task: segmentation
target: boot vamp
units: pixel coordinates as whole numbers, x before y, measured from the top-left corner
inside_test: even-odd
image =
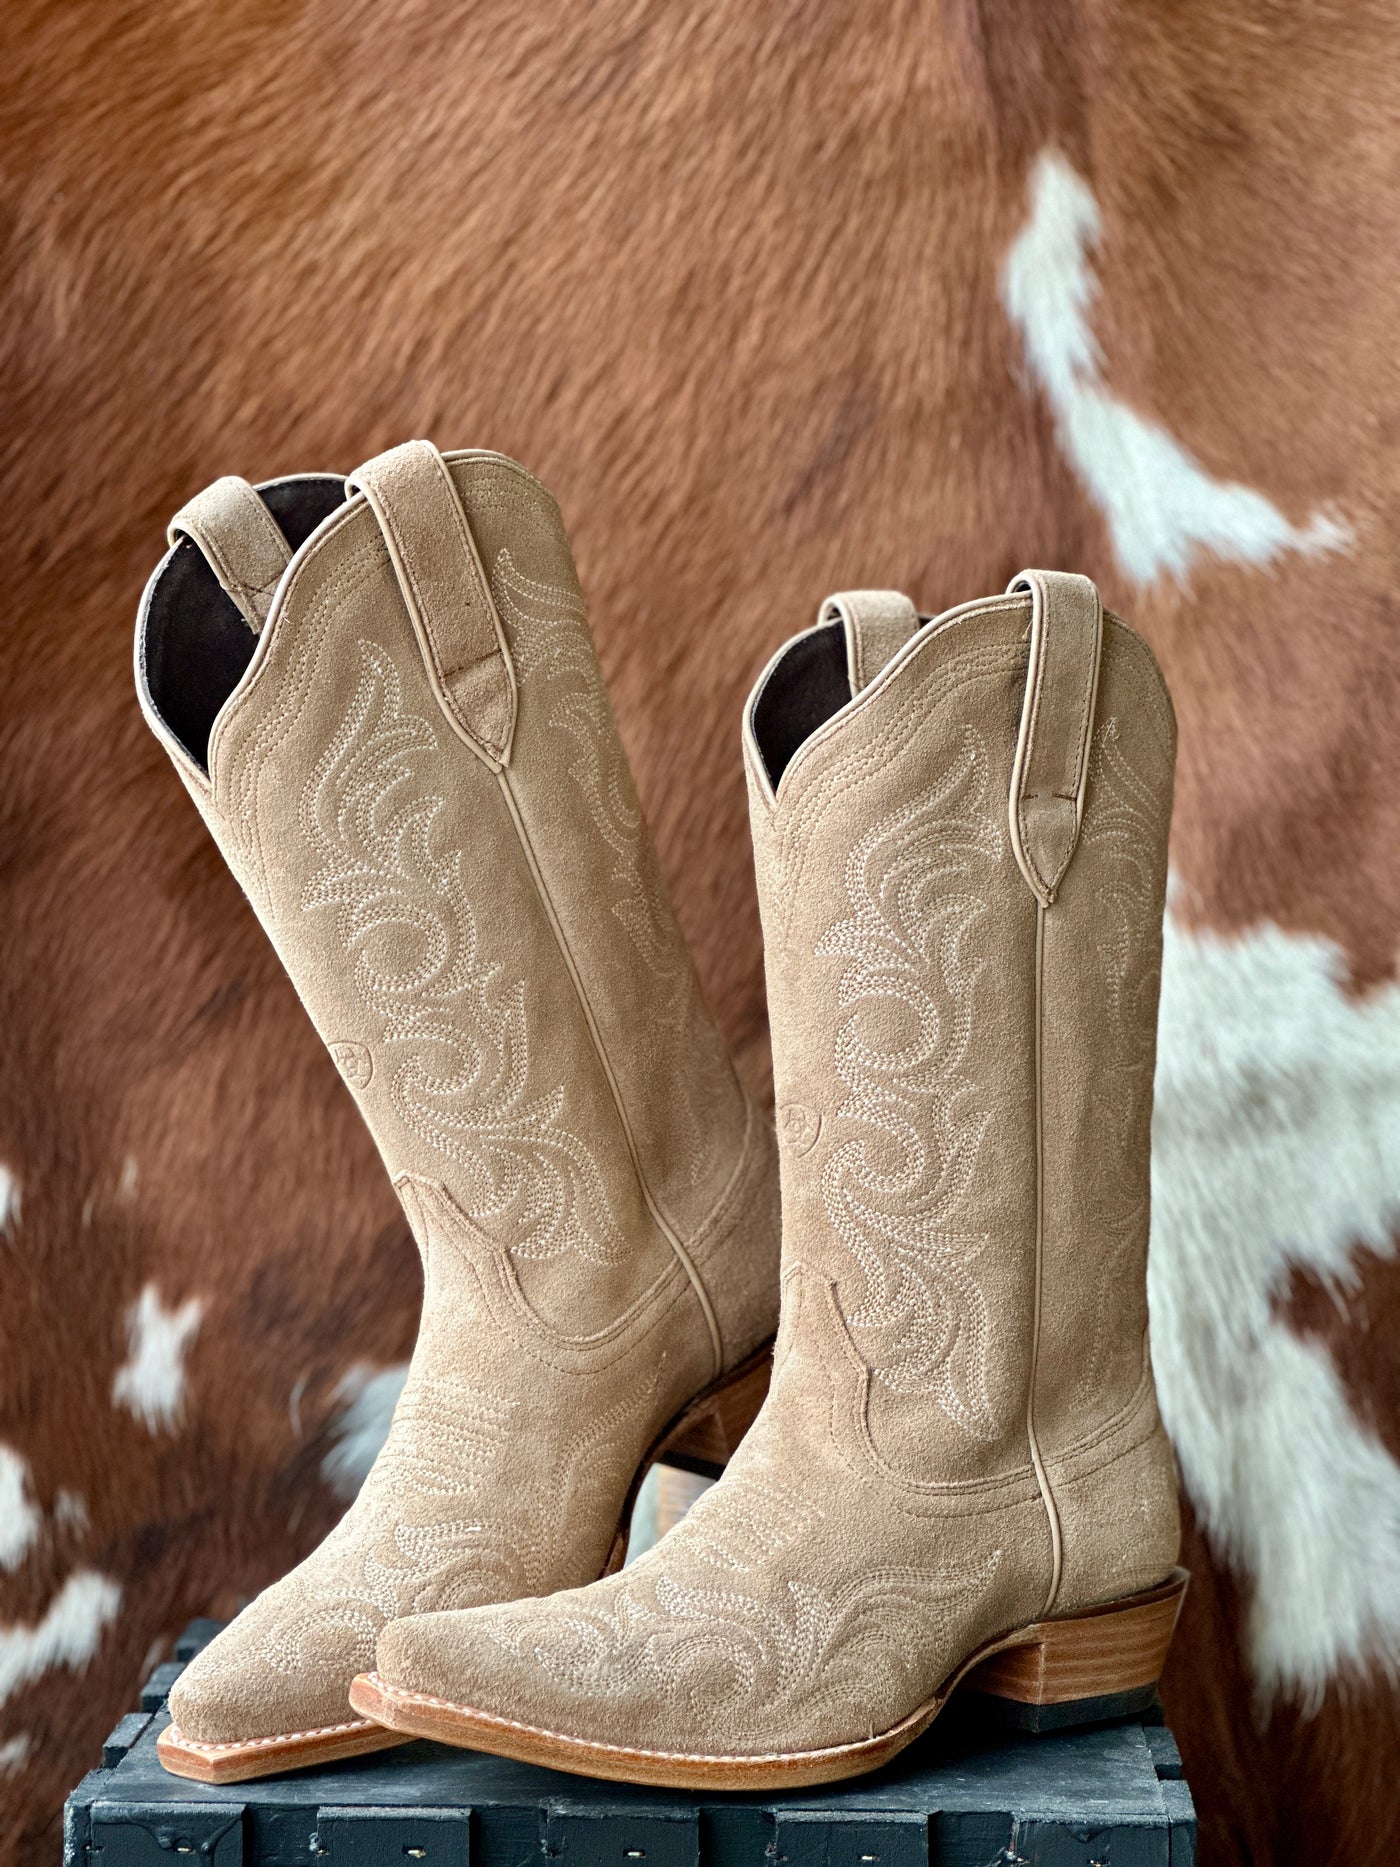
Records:
[[[385,1618],[367,1592],[349,1585],[350,1561],[337,1531],[308,1560],[261,1594],[185,1668],[169,1694],[171,1719],[183,1736],[204,1744],[240,1743],[325,1729],[353,1718],[345,1695],[357,1655],[372,1649]]]
[[[616,1576],[551,1598],[401,1620],[380,1636],[375,1670],[390,1685],[583,1741],[693,1756],[788,1754],[857,1741],[887,1729],[931,1698],[980,1643],[1036,1616],[1045,1600],[1050,1567],[1049,1533],[1032,1472],[988,1487],[909,1484],[884,1471],[849,1421],[840,1381],[816,1387],[791,1366],[781,1369],[767,1405],[721,1481],[660,1544]]]
[[[224,1743],[322,1728],[350,1719],[347,1692],[352,1678],[373,1664],[376,1638],[386,1624],[403,1615],[468,1607],[576,1585],[599,1575],[609,1558],[633,1473],[671,1400],[657,1381],[655,1352],[595,1373],[548,1376],[536,1366],[529,1381],[492,1380],[492,1360],[505,1357],[505,1344],[483,1349],[474,1381],[410,1378],[389,1436],[355,1504],[323,1544],[288,1575],[258,1596],[187,1668],[170,1694],[171,1717],[185,1735],[201,1743]]]

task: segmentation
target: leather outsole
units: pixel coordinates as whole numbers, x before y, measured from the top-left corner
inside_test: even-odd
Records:
[[[172,1723],[157,1738],[157,1754],[164,1768],[172,1774],[211,1785],[232,1783],[328,1763],[410,1742],[411,1737],[388,1729],[362,1716],[338,1724],[294,1733],[271,1735],[239,1742],[203,1743],[186,1736]]]

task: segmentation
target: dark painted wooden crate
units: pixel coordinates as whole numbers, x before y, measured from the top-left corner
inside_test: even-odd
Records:
[[[1021,1867],[1194,1867],[1196,1818],[1171,1732],[1151,1718],[1035,1737],[980,1729],[958,1706],[888,1769],[845,1785],[769,1795],[690,1794],[598,1782],[423,1742],[326,1767],[216,1789],[169,1776],[158,1763],[154,1741],[167,1719],[163,1698],[179,1669],[216,1628],[196,1622],[143,1689],[141,1710],[123,1719],[104,1746],[102,1762],[68,1799],[65,1821],[65,1867],[186,1867],[259,1867],[647,1867]]]

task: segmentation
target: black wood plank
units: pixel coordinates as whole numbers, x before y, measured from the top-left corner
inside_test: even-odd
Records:
[[[187,1662],[179,1659],[173,1659],[156,1667],[142,1687],[140,1699],[140,1710],[152,1713],[163,1706],[171,1689]]]
[[[321,1806],[318,1810],[312,1844],[324,1867],[380,1867],[389,1862],[396,1867],[470,1867],[470,1808]]]
[[[122,1760],[144,1732],[153,1714],[149,1711],[141,1711],[125,1715],[104,1742],[102,1753],[102,1767],[109,1770]]]
[[[211,1803],[189,1796],[190,1784],[185,1799],[143,1803],[105,1797],[91,1804],[89,1846],[91,1867],[181,1867],[181,1857],[189,1857],[187,1867],[243,1867],[243,1804],[230,1802]]]

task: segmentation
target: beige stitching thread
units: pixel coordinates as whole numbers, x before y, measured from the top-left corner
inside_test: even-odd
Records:
[[[511,646],[521,669],[554,681],[550,722],[570,735],[579,750],[569,772],[582,794],[595,832],[609,855],[610,878],[617,893],[611,907],[657,985],[652,1014],[679,1055],[701,1046],[712,1051],[718,1042],[704,1015],[690,959],[662,911],[662,887],[586,628],[586,607],[575,592],[521,575],[505,548],[492,566],[492,587],[500,612],[511,621]],[[716,1374],[723,1367],[723,1347],[712,1301],[678,1230],[659,1201],[643,1162],[630,1114],[583,979],[541,869],[508,774],[497,776],[539,893],[573,982],[612,1095],[644,1202],[692,1284],[710,1335]],[[683,1071],[680,1085],[688,1098],[689,1179],[700,1184],[710,1171],[719,1127],[697,1086],[723,1079],[714,1068]],[[570,676],[573,683],[561,694],[557,684]],[[603,749],[616,750],[605,765]]]
[[[874,1378],[896,1393],[931,1393],[948,1419],[975,1440],[994,1437],[1000,1429],[988,1392],[988,1310],[972,1267],[989,1240],[965,1214],[991,1114],[978,1100],[969,1070],[973,995],[982,967],[963,958],[970,929],[988,913],[986,883],[1003,856],[1004,836],[990,802],[989,757],[981,737],[966,727],[958,751],[918,797],[878,821],[856,842],[845,867],[848,913],[825,930],[814,954],[843,960],[834,1066],[847,1092],[839,1114],[866,1129],[833,1150],[822,1169],[822,1193],[829,1221],[864,1275],[864,1293],[847,1323]],[[860,1035],[862,1010],[879,998],[898,1003],[912,1032],[893,1064],[887,1052],[866,1050]],[[910,1147],[913,1130],[925,1137],[926,1146]],[[871,1147],[870,1130],[885,1143]]]
[[[698,1502],[670,1561],[665,1543],[633,1571],[625,1571],[592,1602],[566,1597],[556,1614],[539,1602],[496,1608],[482,1629],[512,1667],[539,1671],[575,1692],[614,1694],[641,1677],[652,1699],[683,1715],[691,1705],[690,1646],[698,1635],[707,1653],[728,1655],[722,1701],[710,1708],[723,1713],[731,1732],[746,1731],[750,1719],[805,1719],[814,1708],[811,1680],[820,1680],[817,1702],[863,1723],[872,1695],[872,1666],[882,1691],[907,1664],[911,1641],[936,1656],[997,1576],[1003,1551],[990,1550],[979,1560],[922,1567],[912,1563],[887,1564],[835,1576],[826,1587],[812,1579],[770,1581],[766,1567],[743,1589],[746,1532],[735,1546],[727,1539],[728,1483]],[[822,1512],[808,1497],[807,1543],[823,1547]],[[885,1658],[872,1658],[872,1644]]]
[[[209,752],[210,782],[218,808],[227,822],[252,873],[243,879],[254,886],[264,906],[270,909],[261,826],[257,812],[257,795],[264,767],[298,721],[312,691],[323,642],[337,618],[378,568],[385,550],[376,531],[372,547],[358,550],[341,566],[338,587],[324,589],[301,618],[290,648],[277,619],[265,626],[244,685],[235,690],[211,733]],[[241,757],[227,783],[222,781],[224,741],[238,734],[246,704],[270,665],[286,666],[272,704],[246,735]],[[293,582],[299,581],[300,569],[293,572]],[[280,615],[286,614],[287,595]]]
[[[637,1184],[648,1211],[682,1267],[699,1302],[710,1338],[716,1376],[722,1371],[724,1358],[720,1331],[708,1292],[680,1238],[659,1208],[649,1184],[622,1094],[578,968],[557,914],[524,823],[507,772],[496,774],[533,878],[572,981],[613,1100]]]
[[[188,1737],[172,1723],[163,1735],[168,1735],[173,1743],[210,1755],[264,1748],[300,1740],[337,1735],[359,1730],[374,1730],[375,1720],[361,1718],[338,1724],[238,1741],[208,1743]]]
[[[828,767],[818,765],[803,789],[784,799],[785,809],[774,817],[774,858],[780,881],[778,942],[785,945],[808,862],[814,855],[815,831],[830,810],[872,775],[880,773],[920,739],[937,709],[963,688],[1012,669],[1019,659],[1017,648],[994,644],[964,652],[951,662],[940,662],[909,682],[903,697],[906,704],[893,712],[883,727],[869,740],[843,749],[840,736],[825,741],[838,754]],[[884,671],[867,693],[880,689],[888,671]]]
[[[360,642],[360,679],[347,713],[310,775],[300,808],[301,830],[321,863],[302,897],[303,910],[330,908],[363,1002],[383,1021],[385,1041],[411,1045],[390,1070],[391,1098],[407,1128],[466,1171],[468,1217],[483,1226],[501,1217],[513,1257],[550,1257],[568,1248],[594,1263],[618,1263],[627,1251],[594,1156],[563,1121],[563,1089],[529,1095],[530,1042],[523,984],[502,980],[500,964],[483,951],[458,849],[434,850],[433,828],[448,808],[445,798],[422,789],[418,761],[439,751],[433,727],[406,708],[394,662],[377,644]],[[397,943],[375,936],[404,925],[430,934],[429,954],[412,975],[388,967]],[[449,1060],[434,1069],[434,1052]]]
[[[1018,606],[1019,599],[991,598],[951,613],[940,622],[930,624],[915,632],[903,649],[897,652],[862,693],[844,704],[800,745],[777,787],[779,794],[789,788],[790,774],[801,774],[829,742],[840,739],[853,719],[867,717],[867,710],[897,681],[904,681],[910,665],[920,667],[919,680],[927,680],[931,671],[937,676],[954,664],[937,657],[928,668],[929,642],[940,641],[952,627],[977,621]],[[988,645],[973,655],[996,652]]]
[[[617,1745],[565,1735],[519,1721],[475,1710],[471,1707],[427,1694],[393,1687],[374,1671],[365,1676],[393,1702],[419,1704],[457,1713],[481,1723],[545,1738],[563,1745],[614,1755],[703,1764],[708,1763],[756,1764],[814,1760],[860,1753],[884,1742],[890,1732],[880,1733],[876,1737],[807,1751],[729,1754],[672,1752]]]
[[[270,1603],[236,1663],[255,1658],[273,1671],[295,1668],[334,1685],[348,1605],[357,1640],[412,1606],[444,1580],[481,1575],[506,1595],[548,1592],[563,1571],[549,1538],[568,1519],[561,1500],[580,1488],[573,1467],[587,1465],[591,1490],[617,1476],[624,1487],[657,1405],[664,1357],[656,1357],[615,1407],[597,1409],[587,1432],[573,1435],[551,1467],[547,1508],[523,1512],[514,1501],[502,1522],[401,1523],[383,1482],[399,1458],[412,1463],[423,1451],[440,1468],[435,1448],[418,1443],[431,1432],[433,1407],[419,1391],[431,1373],[413,1376],[399,1407],[404,1433],[391,1433],[387,1454],[332,1543],[316,1574]],[[362,946],[374,929],[419,900],[421,877],[397,872],[377,837],[361,834],[366,821],[381,831],[402,810],[407,836],[395,849],[423,855],[427,898],[435,912],[457,883],[451,849],[441,855],[431,841],[432,822],[441,820],[443,799],[409,795],[426,750],[422,730],[436,747],[445,729],[415,718],[373,658],[384,651],[374,642],[363,644],[357,691],[307,783],[303,829],[321,863],[312,883]],[[228,823],[259,883],[267,873],[258,808],[265,782],[283,775],[278,750],[320,689],[330,642],[351,631],[367,587],[388,573],[386,547],[376,526],[350,551],[343,538],[323,564],[324,582],[297,585],[308,599],[264,647],[221,724],[237,757],[223,785]],[[668,1254],[665,1271],[619,1322],[638,1337],[658,1324],[644,1309],[690,1301],[680,1262]],[[452,1089],[453,1071],[435,1052],[402,1095]],[[732,1212],[745,1164],[742,1159],[727,1180],[707,1227]],[[277,681],[257,719],[244,706],[259,680]],[[458,1495],[430,1477],[418,1494]],[[426,1007],[425,1017],[441,1024],[446,1010],[441,1002]],[[368,896],[356,891],[370,854]],[[367,810],[359,814],[349,793],[358,786]],[[488,1421],[477,1454],[487,1453]],[[667,1364],[666,1394],[677,1379]]]
[[[1141,1377],[1131,1397],[1101,1426],[1051,1455],[1050,1460],[1059,1470],[1062,1483],[1077,1482],[1130,1453],[1151,1437],[1159,1422],[1150,1358],[1144,1352]]]

